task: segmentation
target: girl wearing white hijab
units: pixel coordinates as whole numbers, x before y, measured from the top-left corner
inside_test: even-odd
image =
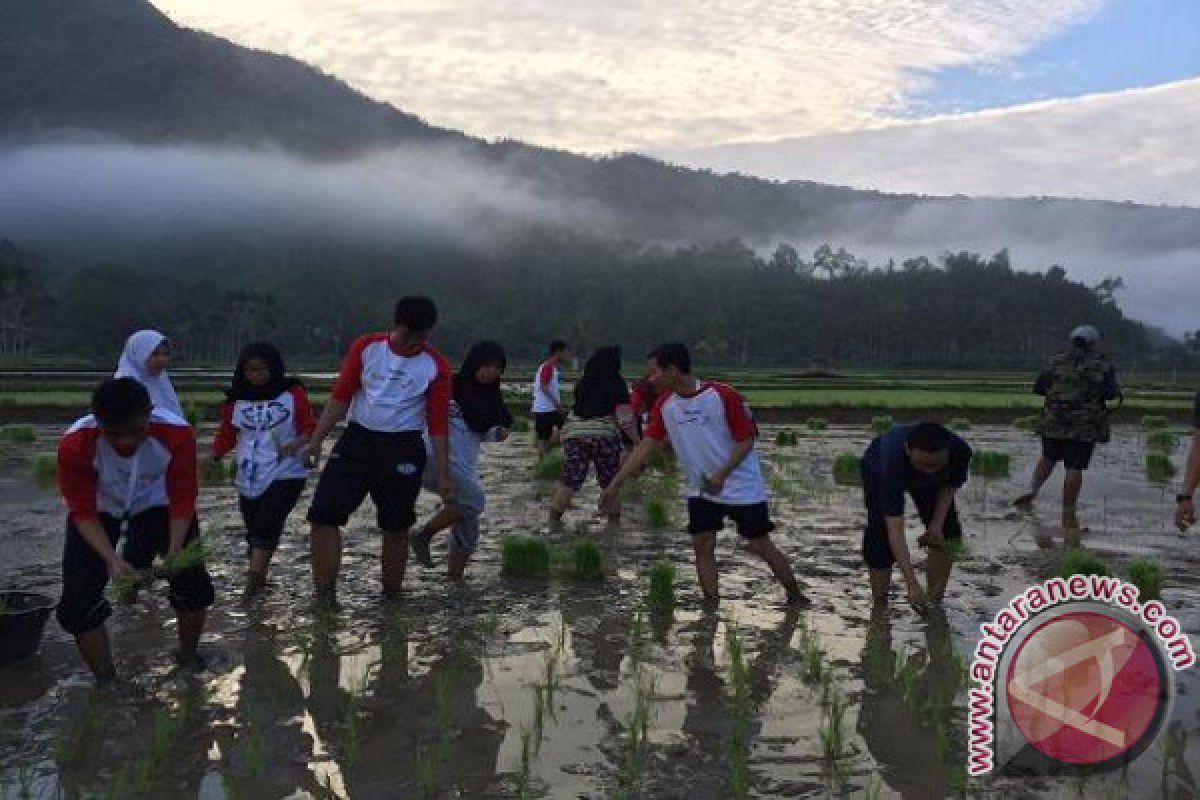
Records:
[[[185,418],[180,402],[166,371],[169,360],[169,342],[166,336],[155,330],[141,330],[131,335],[127,341],[114,375],[115,378],[130,377],[136,379],[146,387],[155,408],[171,412],[181,418]]]

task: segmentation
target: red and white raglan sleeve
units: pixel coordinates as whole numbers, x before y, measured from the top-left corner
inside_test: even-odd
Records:
[[[233,424],[234,401],[227,400],[220,408],[221,418],[212,443],[212,455],[215,459],[219,459],[231,452],[237,447],[238,433]]]
[[[198,493],[198,483],[195,434],[190,427],[157,424],[152,426],[151,432],[168,450],[171,456],[165,478],[170,518],[175,519],[190,519],[195,516]]]
[[[668,437],[667,431],[663,419],[663,409],[667,400],[672,396],[668,393],[664,393],[663,396],[658,399],[650,413],[649,420],[643,432],[644,437],[660,442],[665,441]]]
[[[294,424],[298,435],[309,436],[315,431],[317,424],[317,419],[314,413],[305,388],[299,384],[291,387],[289,391],[292,396],[295,413]]]
[[[98,482],[94,464],[95,454],[95,442],[97,433],[95,429],[83,428],[68,432],[59,442],[57,457],[57,477],[58,487],[66,505],[70,519],[74,522],[93,521],[98,519]]]
[[[743,441],[756,438],[758,433],[757,426],[744,400],[737,391],[727,384],[713,382],[712,386],[721,398],[727,424],[735,441]]]
[[[331,390],[331,397],[336,401],[349,404],[360,389],[362,384],[363,360],[363,352],[371,344],[379,339],[379,334],[370,334],[358,338],[350,347],[340,366],[338,377]]]
[[[452,378],[449,364],[441,354],[431,348],[426,351],[434,360],[437,366],[436,375],[426,390],[426,424],[431,437],[444,437],[448,435],[450,402],[452,394]]]
[[[549,361],[545,361],[538,370],[537,382],[544,390],[548,390],[553,379],[554,365]]]

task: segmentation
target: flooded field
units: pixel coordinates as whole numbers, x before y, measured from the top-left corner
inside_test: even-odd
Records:
[[[1096,457],[1081,504],[1082,534],[1065,534],[1059,521],[1057,475],[1032,515],[1008,507],[1031,471],[1036,441],[1008,426],[978,426],[966,435],[975,447],[1012,454],[1010,477],[971,481],[959,500],[967,541],[941,614],[922,621],[895,595],[892,610],[873,614],[859,551],[864,514],[858,489],[833,484],[830,465],[840,452],[861,452],[870,435],[859,426],[800,433],[796,445],[774,445],[777,428],[764,429],[761,447],[771,475],[777,543],[793,561],[816,606],[802,613],[788,612],[768,572],[726,531],[719,544],[722,601],[719,610],[701,608],[679,499],[671,497],[669,525],[656,528],[635,491],[617,530],[594,514],[596,488],[585,488],[561,531],[549,532],[543,517],[552,484],[533,479],[528,433],[488,449],[484,460],[489,502],[481,548],[462,588],[410,561],[405,599],[385,604],[379,590],[378,541],[369,504],[349,525],[337,613],[313,615],[302,499],[272,569],[269,592],[246,608],[237,604],[246,558],[234,490],[226,486],[203,489],[200,520],[217,547],[210,565],[219,593],[202,646],[210,669],[195,677],[173,669],[174,619],[163,593],[144,593],[139,605],[117,608],[110,622],[119,671],[130,680],[109,691],[95,692],[68,636],[51,619],[38,656],[0,669],[0,797],[330,798],[579,798],[1006,797],[1195,797],[1200,765],[1200,683],[1193,671],[1179,674],[1178,694],[1163,742],[1147,750],[1127,771],[1102,778],[967,781],[963,764],[965,668],[980,624],[1016,592],[1044,576],[1075,539],[1118,566],[1142,554],[1160,559],[1166,574],[1165,604],[1193,635],[1200,630],[1200,557],[1191,539],[1170,528],[1173,488],[1146,480],[1142,432],[1126,427]],[[37,444],[7,447],[0,472],[1,587],[57,594],[63,522],[57,495],[39,489],[30,475],[31,454],[53,449],[55,430],[39,427]],[[608,571],[603,582],[502,577],[499,539],[509,533],[537,533],[563,547],[585,535],[600,544]],[[676,563],[678,580],[674,609],[647,602],[647,569],[659,558]],[[643,481],[641,496],[661,496],[663,479]],[[432,514],[437,498],[424,496],[421,510]]]

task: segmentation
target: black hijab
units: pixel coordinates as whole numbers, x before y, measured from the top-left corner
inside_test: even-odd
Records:
[[[227,399],[234,402],[241,400],[256,402],[274,399],[288,389],[302,384],[297,380],[287,376],[282,356],[276,347],[266,342],[255,342],[245,346],[239,356],[230,388],[226,393]],[[244,373],[247,362],[252,359],[260,359],[267,365],[270,375],[268,383],[261,387],[256,387],[250,384]]]
[[[582,419],[590,419],[610,416],[615,413],[616,406],[629,401],[628,385],[620,373],[621,363],[621,348],[616,346],[601,347],[593,353],[586,362],[582,376],[575,387],[573,411]]]
[[[495,427],[510,428],[514,420],[503,402],[502,390],[499,381],[485,384],[477,381],[476,372],[482,366],[497,365],[502,373],[506,366],[506,355],[502,345],[493,341],[481,341],[472,346],[453,381],[453,397],[459,408],[465,423],[472,432],[483,434]]]

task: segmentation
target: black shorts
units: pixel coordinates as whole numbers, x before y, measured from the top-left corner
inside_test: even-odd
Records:
[[[1052,462],[1063,462],[1066,469],[1076,470],[1088,470],[1095,446],[1094,442],[1043,437],[1042,444],[1043,457]]]
[[[537,441],[544,441],[549,440],[556,428],[561,430],[566,420],[566,414],[556,411],[551,412],[538,412],[534,413],[534,427]]]
[[[422,436],[417,432],[384,433],[371,431],[355,423],[351,423],[337,442],[319,479],[307,518],[313,524],[343,526],[369,493],[375,505],[378,527],[387,532],[405,532],[416,522],[415,507],[420,490],[427,456]]]
[[[746,505],[725,504],[698,497],[692,497],[687,500],[689,522],[688,531],[692,536],[718,532],[723,526],[726,518],[732,519],[736,525],[738,534],[744,539],[754,539],[766,536],[776,528],[770,518],[768,504],[764,502]]]
[[[864,497],[868,515],[862,546],[863,559],[869,568],[876,569],[890,569],[896,561],[887,534],[886,515],[876,499],[878,495],[874,482],[864,477]],[[909,491],[922,523],[928,525],[936,508],[937,487]],[[943,528],[943,535],[945,540],[957,540],[962,538],[962,530],[955,503],[951,502]]]
[[[107,568],[102,558],[83,538],[74,524],[68,519],[63,555],[63,581],[62,594],[56,610],[57,619],[65,631],[76,635],[85,633],[101,625],[111,614],[111,606],[103,594],[109,579]],[[121,556],[134,568],[144,570],[151,566],[156,555],[165,555],[169,542],[169,513],[167,507],[156,507],[130,517]],[[201,610],[213,605],[214,591],[210,576],[202,564],[174,573],[169,580],[171,605],[177,610],[187,611]],[[111,543],[115,548],[122,532],[119,518],[102,514],[99,519]],[[198,524],[194,519],[184,542],[190,542],[200,534]]]
[[[289,515],[296,505],[306,483],[305,478],[277,480],[271,483],[263,494],[254,498],[239,496],[239,507],[246,529],[248,545],[252,548],[272,551],[276,549],[285,527]]]

